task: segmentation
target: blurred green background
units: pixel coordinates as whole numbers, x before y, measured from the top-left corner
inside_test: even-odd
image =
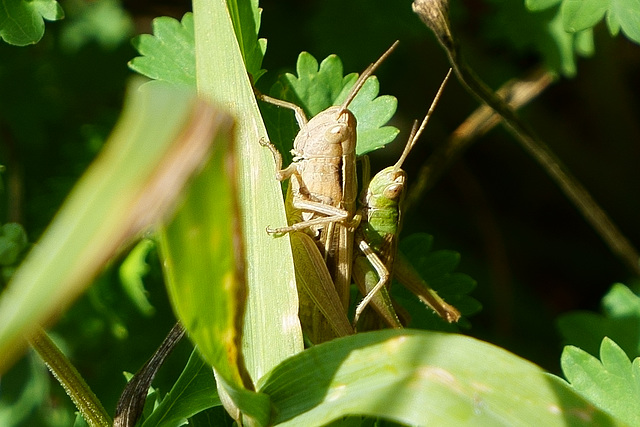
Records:
[[[435,249],[454,249],[463,255],[459,269],[479,282],[473,296],[485,306],[482,312],[471,318],[472,328],[465,333],[493,342],[558,373],[561,341],[553,323],[559,314],[578,309],[597,310],[602,296],[615,281],[630,282],[631,272],[613,255],[539,167],[504,130],[498,127],[477,141],[467,153],[405,217],[404,233],[426,232],[435,236]],[[152,17],[166,15],[179,18],[191,7],[188,1],[158,1],[72,0],[61,3],[67,18],[47,24],[44,38],[35,46],[17,47],[0,42],[0,164],[4,165],[1,221],[23,224],[32,243],[40,235],[77,178],[96,155],[118,116],[129,71],[126,62],[137,55],[129,41],[136,34],[149,31]],[[640,244],[639,208],[640,110],[640,47],[621,36],[611,38],[602,23],[594,31],[595,55],[578,59],[575,77],[561,77],[520,113],[592,193],[632,242]],[[342,58],[346,72],[360,72],[397,38],[402,43],[377,73],[382,93],[397,96],[400,109],[391,123],[402,130],[396,142],[372,156],[373,172],[394,163],[403,147],[412,121],[423,116],[448,67],[445,55],[431,34],[411,10],[411,1],[317,1],[269,0],[260,2],[263,11],[260,35],[269,41],[260,87],[268,87],[282,71],[293,72],[298,54],[304,49],[320,60],[334,52]],[[147,257],[150,269],[143,281],[154,312],[145,312],[127,294],[118,275],[118,260],[60,320],[51,332],[110,412],[125,384],[123,369],[134,373],[154,351],[175,320],[168,302],[154,248]],[[548,12],[529,14],[521,1],[471,0],[452,3],[452,18],[471,66],[493,89],[542,65],[558,66],[558,59],[545,28]],[[72,403],[45,369],[28,355],[0,381],[0,425],[70,426],[74,417]],[[429,155],[478,105],[452,78],[425,134],[404,165],[411,180]],[[186,362],[191,344],[182,342],[153,383],[166,393]]]

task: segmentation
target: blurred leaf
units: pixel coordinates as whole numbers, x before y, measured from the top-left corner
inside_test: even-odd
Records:
[[[590,28],[594,26],[604,17],[605,13],[609,6],[608,1],[596,0],[564,0],[561,11],[563,16],[563,22],[565,30],[569,32],[575,32]]]
[[[460,256],[457,252],[448,250],[432,251],[433,237],[423,233],[415,233],[400,241],[400,250],[426,283],[434,289],[445,301],[458,309],[465,317],[480,311],[481,305],[477,300],[468,295],[476,286],[475,280],[463,273],[455,272],[459,264]],[[417,300],[417,298],[398,283],[393,283],[392,294],[411,315],[411,322],[409,326],[422,329],[455,331],[459,328],[454,324],[447,323]],[[458,324],[462,326],[469,326],[468,321],[462,318]]]
[[[147,316],[152,315],[155,310],[147,298],[147,293],[144,287],[143,278],[149,271],[149,266],[145,260],[150,251],[155,248],[155,242],[150,239],[143,239],[132,249],[120,266],[119,271],[119,276],[123,287],[140,312]]]
[[[335,55],[330,55],[319,64],[310,53],[304,52],[299,55],[296,67],[297,71],[297,76],[287,73],[280,77],[278,82],[272,87],[270,92],[271,96],[292,102],[302,107],[309,118],[334,105],[340,105],[344,100],[355,83],[359,75],[352,73],[343,77],[343,66],[341,60]],[[357,123],[357,141],[356,154],[361,155],[383,147],[394,139],[399,131],[394,126],[384,126],[391,118],[395,112],[397,105],[397,101],[395,97],[388,95],[377,97],[379,90],[379,83],[373,75],[366,82],[348,108],[356,115]],[[297,131],[292,136],[287,136],[286,145],[284,141],[278,141],[282,146],[290,146]],[[270,121],[276,126],[280,126],[279,117]],[[289,151],[286,147],[280,151]],[[274,110],[266,108],[267,112]]]
[[[218,113],[211,107],[195,99],[193,92],[158,82],[152,82],[138,87],[132,87],[121,118],[102,152],[78,183],[47,230],[25,259],[0,298],[0,372],[4,371],[34,329],[65,309],[89,284],[99,271],[124,243],[155,221],[171,206],[191,173],[207,158],[214,133],[230,128],[228,116]]]
[[[102,48],[112,49],[122,43],[130,37],[134,30],[134,24],[132,19],[122,7],[119,0],[98,0],[89,2],[76,2],[68,6],[68,20],[62,28],[61,35],[61,42],[64,48],[71,51],[76,51],[92,41],[96,41]]]
[[[134,46],[142,56],[133,58],[128,64],[131,69],[150,78],[165,81],[176,84],[185,84],[192,87],[196,86],[195,67],[195,53],[193,19],[193,13],[186,13],[181,21],[168,17],[159,17],[154,19],[152,23],[153,35],[143,34],[134,38],[132,42]]]
[[[558,326],[563,338],[564,343],[579,347],[593,355],[597,355],[603,338],[608,337],[616,342],[626,353],[631,359],[640,356],[640,297],[632,292],[629,288],[622,284],[615,284],[602,300],[602,309],[603,315],[589,312],[579,311],[571,312],[560,317],[558,321]]]
[[[90,427],[89,425],[84,419],[81,414],[78,413],[74,422],[73,427]]]
[[[640,0],[611,0],[610,8],[607,15],[607,23],[612,35],[616,35],[619,29],[631,40],[637,43],[640,43]]]
[[[560,7],[549,7],[552,2],[533,3],[537,6],[543,5],[548,7],[528,11],[522,2],[504,2],[497,0],[491,0],[493,9],[484,26],[487,35],[491,38],[507,43],[526,53],[532,50],[538,53],[542,58],[546,66],[553,71],[572,78],[576,73],[576,54],[585,55],[593,52],[584,52],[585,38],[592,39],[592,30],[588,29],[577,33],[569,33],[565,30]]]
[[[3,386],[5,389],[0,398],[0,425],[4,427],[17,427],[23,425],[28,416],[38,408],[43,406],[48,395],[49,387],[49,374],[45,366],[40,359],[35,353],[31,353],[27,358],[28,368],[25,373],[26,377],[22,382],[22,388],[19,394],[15,400],[10,401],[6,392],[7,386],[11,386],[12,383],[7,382],[7,378],[3,378]]]
[[[534,11],[544,10],[560,3],[563,27],[568,32],[573,33],[593,28],[606,16],[607,23],[611,35],[616,36],[621,29],[625,36],[636,43],[640,43],[640,0],[527,0],[526,5],[529,10]]]
[[[531,11],[538,11],[546,9],[562,2],[562,0],[525,0],[525,4],[527,8]]]
[[[44,19],[51,21],[59,20],[64,17],[64,13],[60,5],[54,0],[11,0],[0,3],[0,38],[4,39],[7,43],[19,46],[23,46],[36,43],[41,39],[44,34]]]
[[[410,330],[384,330],[341,338],[311,348],[285,361],[261,380],[259,390],[270,395],[273,402],[276,425],[319,426],[348,415],[378,416],[411,425],[482,426],[506,425],[511,426],[539,425],[550,426],[583,425],[603,426],[622,425],[603,412],[599,411],[559,380],[552,377],[535,365],[493,345],[460,335]]]
[[[561,359],[562,370],[574,390],[603,410],[632,426],[640,425],[640,407],[637,403],[640,399],[640,358],[636,358],[632,364],[626,354],[614,341],[605,337],[602,342],[600,350],[600,361],[586,352],[574,346],[565,347]]]
[[[0,226],[0,265],[5,266],[9,266],[15,264],[20,260],[20,256],[28,246],[28,241],[26,233],[24,229],[20,224],[14,223],[8,223]]]
[[[268,399],[251,392],[254,386],[246,371],[241,348],[242,326],[247,291],[244,274],[244,253],[238,245],[242,240],[237,199],[235,162],[231,140],[224,144],[217,144],[208,165],[193,181],[174,219],[161,229],[159,239],[167,285],[176,314],[203,356],[235,392],[254,402],[259,412],[265,407],[268,415]],[[247,413],[260,417],[265,415],[256,414],[245,407]]]
[[[142,425],[142,427],[176,427],[184,424],[187,418],[208,408],[221,405],[216,389],[215,381],[211,367],[203,361],[195,349],[191,355],[183,371],[173,387]]]

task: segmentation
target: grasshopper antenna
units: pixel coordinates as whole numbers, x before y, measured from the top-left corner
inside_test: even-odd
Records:
[[[355,97],[365,82],[373,73],[379,66],[393,51],[399,43],[399,41],[395,41],[376,62],[369,65],[363,72],[358,79],[345,100],[340,107],[338,114],[340,115],[348,106]]]
[[[394,166],[394,172],[401,168],[404,161],[424,130],[428,121],[430,118],[438,102],[451,74],[451,68],[450,68],[439,88],[425,117],[416,132],[417,122],[415,122],[410,135],[409,140],[402,154]]]

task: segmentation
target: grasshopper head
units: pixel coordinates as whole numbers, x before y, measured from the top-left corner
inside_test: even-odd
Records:
[[[341,110],[341,107],[331,107],[312,118],[307,124],[303,132],[300,132],[294,143],[294,148],[300,152],[304,152],[306,157],[336,157],[355,152],[356,136],[356,120],[354,115],[347,109]]]
[[[368,206],[373,207],[381,208],[384,207],[395,207],[400,203],[404,195],[405,185],[407,177],[405,171],[392,166],[384,169],[375,175],[370,182],[368,192]]]

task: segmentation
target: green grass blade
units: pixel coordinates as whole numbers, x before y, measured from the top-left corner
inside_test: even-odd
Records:
[[[265,130],[224,0],[197,0],[193,2],[196,48],[196,72],[199,94],[228,110],[237,119],[235,152],[238,160],[239,193],[247,264],[248,295],[244,329],[243,350],[248,371],[255,381],[283,360],[301,350],[303,345],[300,325],[297,316],[297,295],[291,249],[288,238],[274,238],[266,233],[266,226],[286,224],[286,219],[280,186],[274,178],[274,165],[270,152],[259,145],[260,138],[267,138]],[[245,17],[254,26],[254,16]]]
[[[411,330],[385,330],[342,338],[316,346],[284,362],[264,378],[260,391],[270,395],[277,415],[274,424],[292,426],[319,426],[348,415],[367,415],[385,418],[412,425],[427,426],[606,426],[621,425],[535,365],[493,345],[460,335]]]
[[[102,152],[75,187],[45,233],[16,272],[0,300],[0,373],[4,371],[37,325],[44,323],[59,313],[88,286],[91,280],[120,247],[165,212],[190,174],[207,158],[214,132],[222,127],[229,128],[228,116],[214,115],[213,108],[197,101],[193,93],[158,82],[130,90],[122,116]]]

